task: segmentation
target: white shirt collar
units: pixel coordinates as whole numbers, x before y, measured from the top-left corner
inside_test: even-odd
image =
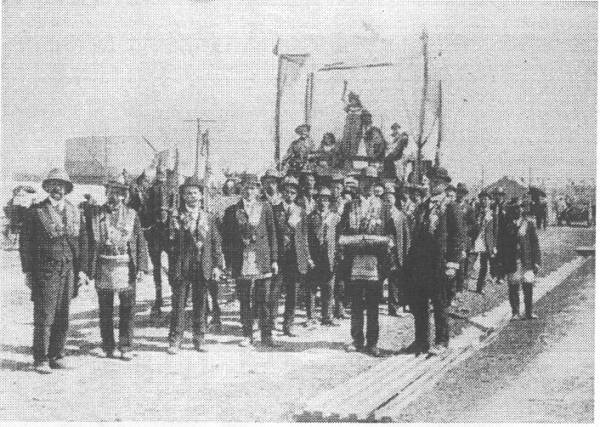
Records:
[[[49,200],[52,207],[56,208],[61,211],[64,209],[65,205],[65,201],[64,197],[59,201],[57,201],[51,197],[48,197],[48,201]]]

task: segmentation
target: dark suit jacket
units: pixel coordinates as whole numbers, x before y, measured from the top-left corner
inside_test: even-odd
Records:
[[[460,251],[462,230],[460,229],[461,223],[458,218],[458,205],[454,202],[444,201],[441,205],[435,226],[430,225],[430,210],[432,202],[428,199],[418,206],[415,212],[415,222],[413,242],[408,255],[407,270],[409,277],[409,286],[411,292],[419,293],[423,292],[428,296],[436,295],[443,291],[443,284],[447,282],[445,272],[448,266],[459,268]]]
[[[320,211],[314,210],[307,217],[308,245],[311,257],[316,266],[319,270],[323,270],[333,273],[335,267],[337,238],[337,227],[340,218],[338,214],[330,210],[327,217],[322,218]],[[324,220],[326,221],[326,233],[324,246],[322,246],[319,237],[320,230]]]
[[[411,232],[409,221],[405,213],[394,207],[391,212],[387,210],[384,210],[384,215],[386,227],[386,234],[390,235],[392,238],[394,246],[391,254],[392,257],[391,268],[397,267],[401,268],[405,265],[408,254],[412,243]]]
[[[289,254],[289,250],[284,243],[288,242],[289,247],[293,249],[296,264],[298,271],[302,274],[306,274],[308,270],[308,264],[309,254],[307,234],[306,212],[298,205],[294,203],[292,208],[294,214],[300,217],[300,222],[294,225],[290,224],[282,202],[276,205],[272,205],[277,240],[279,260],[283,261],[284,255]],[[283,264],[280,262],[279,268],[284,268]]]
[[[523,270],[533,270],[535,265],[541,265],[541,254],[538,237],[535,224],[530,219],[525,219],[524,233],[520,232],[519,227],[512,221],[507,225],[506,248],[503,258],[502,269],[503,273],[508,274],[517,271],[517,260],[521,260],[521,266]]]
[[[87,249],[85,238],[85,222],[78,208],[65,199],[64,218],[55,210],[48,199],[28,209],[25,218],[20,238],[20,253],[22,272],[33,274],[32,299],[36,297],[38,288],[44,285],[40,272],[52,268],[58,263],[64,262],[72,263],[75,278],[81,269],[82,263],[81,255],[86,253]],[[77,291],[74,286],[74,295]]]
[[[463,234],[462,238],[463,242],[463,249],[468,253],[472,247],[473,243],[477,236],[478,230],[477,232],[478,226],[475,209],[471,205],[471,204],[465,201],[459,204],[459,211],[461,215],[463,224]]]
[[[239,220],[238,215],[245,216],[247,221],[248,217],[245,211],[242,198],[242,200],[226,209],[223,224],[223,245],[224,253],[227,265],[231,267],[233,277],[239,277],[242,270],[242,266],[244,245],[242,239],[242,229]],[[273,211],[269,203],[259,201],[262,205],[262,209],[260,221],[256,228],[256,252],[258,268],[264,274],[271,272],[271,264],[278,261],[278,252],[275,227],[273,216]]]
[[[205,280],[211,280],[212,271],[214,267],[223,268],[223,257],[221,243],[221,237],[217,228],[215,216],[207,214],[207,228],[205,233],[193,233],[188,229],[184,229],[183,223],[181,214],[176,223],[177,226],[173,233],[174,239],[173,245],[174,277],[178,281],[185,278],[195,277],[197,271],[192,271],[196,265],[201,266],[203,276]],[[197,245],[198,241],[202,242],[201,250],[198,250]],[[180,213],[185,212],[181,209]]]

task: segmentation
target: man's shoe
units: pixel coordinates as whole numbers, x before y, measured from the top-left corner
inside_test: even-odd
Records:
[[[429,351],[429,347],[426,345],[422,343],[415,341],[401,351],[404,353],[406,353],[418,355],[423,353],[427,353]]]
[[[238,345],[241,347],[248,347],[248,348],[253,346],[253,341],[251,338],[245,337]]]
[[[518,313],[513,313],[510,319],[510,322],[512,322],[516,321],[521,320],[521,315]]]
[[[34,370],[39,373],[42,374],[50,374],[52,373],[52,369],[50,367],[49,362],[45,361],[43,362],[38,362],[34,364]]]
[[[284,336],[293,337],[297,337],[298,335],[292,332],[291,329],[287,328],[284,328],[283,330],[283,334]]]
[[[365,348],[365,353],[366,353],[374,357],[380,357],[381,353],[378,347],[376,346],[369,346]]]
[[[437,344],[433,346],[435,347],[430,348],[428,352],[430,356],[438,356],[442,354],[448,350],[448,347],[445,345],[441,344]]]
[[[168,349],[167,348],[167,353],[171,355],[175,355],[179,353],[180,348],[181,344],[180,342],[172,342],[171,344],[170,342]]]
[[[121,354],[120,359],[124,361],[131,361],[133,358],[133,353],[129,350],[121,350]]]
[[[524,314],[521,316],[521,320],[533,320],[538,319],[538,316],[536,314],[532,313],[528,314]]]
[[[324,326],[335,327],[340,326],[339,323],[335,322],[334,321],[330,319],[325,319],[327,320],[324,320],[320,323]]]
[[[205,352],[206,350],[206,343],[204,338],[194,338],[193,341],[194,349],[198,352]]]
[[[104,358],[115,358],[116,356],[115,351],[114,349],[110,350],[101,349],[103,350],[100,352],[100,356]]]
[[[355,343],[351,343],[346,346],[346,351],[349,352],[357,352],[362,350],[364,346],[360,346]]]
[[[49,362],[49,367],[52,369],[67,369],[67,367],[64,363],[57,359],[50,359]]]

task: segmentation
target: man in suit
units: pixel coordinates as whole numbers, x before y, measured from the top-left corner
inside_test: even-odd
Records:
[[[314,210],[316,201],[315,197],[317,192],[316,187],[316,176],[313,172],[309,171],[303,171],[300,177],[300,193],[297,200],[298,205],[304,209],[306,213],[312,212]]]
[[[409,293],[409,300],[415,323],[415,341],[405,350],[409,352],[420,353],[428,352],[433,355],[438,355],[447,349],[449,342],[448,308],[452,291],[453,280],[459,267],[461,230],[458,215],[458,208],[455,202],[448,201],[445,196],[445,189],[451,180],[446,170],[440,167],[433,167],[428,172],[431,197],[426,198],[417,208],[415,214],[414,236],[408,262],[410,282]],[[430,349],[429,302],[433,304],[435,323],[435,345]]]
[[[313,266],[309,274],[308,282],[310,283],[306,290],[305,298],[307,310],[307,318],[311,319],[314,299],[317,286],[321,291],[321,323],[325,326],[337,326],[338,324],[332,320],[333,295],[335,280],[335,266],[337,239],[336,230],[340,217],[336,212],[330,210],[330,202],[332,194],[330,188],[322,187],[318,192],[316,208],[307,216],[308,230],[308,245]]]
[[[111,358],[115,357],[115,343],[113,322],[114,298],[117,293],[119,297],[119,348],[122,360],[132,360],[131,352],[133,337],[136,283],[148,269],[148,255],[146,243],[137,212],[132,208],[126,206],[129,187],[124,181],[123,174],[118,177],[107,182],[106,186],[107,202],[101,206],[93,205],[87,210],[85,239],[87,243],[88,250],[82,254],[82,263],[81,268],[87,276],[94,279],[98,296],[99,308],[99,319],[103,350],[106,357]],[[125,283],[113,283],[107,279],[112,277],[111,265],[105,261],[120,255],[128,267],[128,277],[122,279]]]
[[[381,272],[385,270],[385,254],[381,253],[358,254],[350,253],[342,253],[342,259],[340,265],[340,272],[348,283],[348,289],[351,301],[351,328],[352,344],[347,346],[347,351],[364,351],[376,357],[380,354],[377,344],[379,333],[379,302],[381,294]],[[381,200],[373,196],[373,186],[377,179],[377,171],[370,167],[366,167],[363,171],[360,183],[362,196],[349,202],[339,223],[338,232],[340,236],[361,234],[384,235],[384,227],[383,212]],[[367,319],[366,335],[364,329],[365,310]]]
[[[286,292],[283,326],[283,334],[291,337],[295,336],[293,329],[298,289],[304,290],[306,285],[306,275],[309,269],[313,264],[309,254],[306,225],[306,212],[295,202],[298,192],[298,180],[290,175],[283,179],[283,200],[278,209],[274,211],[278,231],[280,275]]]
[[[388,284],[388,313],[392,316],[396,316],[398,307],[403,307],[407,305],[405,296],[406,278],[405,270],[406,260],[411,244],[411,234],[409,221],[405,214],[396,207],[396,189],[393,183],[386,183],[383,203],[386,228],[386,234],[390,235],[392,239],[391,260],[387,274]]]
[[[282,161],[282,165],[287,166],[288,172],[297,173],[307,166],[309,153],[316,151],[314,142],[310,136],[310,124],[302,124],[296,127],[295,132],[300,137],[291,143],[286,154],[286,155]]]
[[[505,278],[502,263],[504,262],[504,258],[508,250],[505,238],[509,224],[506,214],[506,195],[505,190],[501,187],[497,187],[492,192],[493,202],[491,206],[494,214],[494,235],[496,236],[497,254],[490,264],[490,274],[495,278],[498,283],[502,282]]]
[[[220,276],[223,265],[223,259],[221,247],[221,238],[214,219],[201,206],[202,195],[204,188],[204,183],[195,176],[186,179],[180,190],[184,202],[174,223],[173,261],[172,305],[168,354],[177,354],[182,342],[185,325],[185,309],[187,296],[191,287],[193,310],[193,340],[194,348],[198,351],[204,351],[205,347],[206,319],[206,304],[207,288],[209,280],[215,280]]]
[[[476,215],[476,226],[475,237],[473,245],[473,252],[479,257],[480,265],[480,269],[477,282],[476,292],[482,294],[484,293],[488,268],[488,264],[498,266],[495,262],[497,252],[496,218],[495,213],[491,205],[491,198],[487,192],[483,191],[479,194],[480,203]],[[499,270],[494,270],[495,274]]]
[[[476,224],[475,213],[470,203],[466,200],[466,196],[468,193],[468,187],[463,183],[458,183],[456,187],[456,194],[460,217],[463,223],[461,241],[461,256],[460,267],[456,275],[456,291],[461,292],[465,290],[469,272],[469,255],[471,250],[472,242],[474,239],[473,235]]]
[[[79,278],[79,283],[87,281],[87,276],[80,270],[81,254],[87,251],[84,236],[85,223],[77,207],[65,199],[65,195],[72,191],[73,185],[66,171],[53,168],[41,186],[48,194],[48,198],[30,208],[27,212],[21,233],[20,244],[20,256],[26,284],[30,288],[34,309],[33,358],[35,371],[48,375],[52,370],[66,367],[62,363],[68,328],[70,299],[76,295],[75,277]]]
[[[348,194],[344,186],[345,177],[341,174],[337,173],[332,176],[332,200],[330,209],[334,212],[341,218],[349,199],[346,195]],[[334,300],[333,317],[337,319],[347,319],[348,317],[345,312],[344,302],[346,301],[345,290],[345,283],[342,277],[338,272],[339,263],[336,262],[336,267],[334,290]]]
[[[168,242],[169,238],[168,233],[168,221],[171,202],[167,180],[167,171],[159,165],[157,169],[155,182],[148,191],[146,210],[147,219],[146,217],[147,226],[144,231],[148,246],[149,253],[153,269],[153,276],[155,287],[155,301],[151,311],[155,314],[160,314],[163,305],[162,292],[162,263],[161,259],[163,251],[168,253]]]
[[[278,252],[276,234],[272,208],[269,204],[260,200],[260,185],[257,177],[250,177],[244,185],[243,196],[239,202],[226,209],[223,226],[223,243],[225,257],[229,259],[228,263],[231,267],[232,273],[237,282],[237,291],[240,302],[240,313],[244,339],[239,345],[244,346],[253,346],[253,328],[255,316],[259,317],[262,343],[268,346],[273,346],[272,333],[272,326],[269,307],[271,280],[272,276],[278,274]]]
[[[280,172],[270,169],[265,172],[261,179],[263,194],[262,200],[269,203],[273,211],[273,215],[277,239],[280,269],[279,274],[273,276],[271,280],[271,288],[269,305],[272,327],[274,330],[278,314],[279,301],[281,294],[283,277],[282,272],[283,268],[281,258],[283,251],[283,241],[284,237],[283,232],[285,217],[282,194],[279,189],[281,179],[282,179]]]
[[[361,116],[361,120],[363,128],[363,136],[366,147],[367,156],[372,157],[378,160],[382,160],[384,159],[387,146],[385,139],[381,130],[377,127],[373,126],[372,115],[368,111],[364,110]]]

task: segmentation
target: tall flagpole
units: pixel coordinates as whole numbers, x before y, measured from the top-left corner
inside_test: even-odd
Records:
[[[438,111],[438,137],[436,151],[435,162],[435,166],[439,167],[441,159],[440,160],[441,154],[441,147],[443,132],[442,109],[442,84],[441,79],[438,83],[439,98]]]
[[[426,31],[424,30],[421,37],[423,44],[423,57],[424,63],[422,96],[419,120],[419,131],[417,143],[416,179],[418,184],[422,184],[422,149],[425,142],[423,138],[425,119],[425,110],[427,94],[428,78],[428,49],[427,44],[428,36]]]
[[[281,84],[282,74],[283,60],[281,55],[279,55],[278,51],[279,39],[274,51],[278,58],[277,85],[275,108],[275,146],[274,159],[276,164],[277,170],[281,170],[281,150],[280,127],[280,120],[281,98]]]

